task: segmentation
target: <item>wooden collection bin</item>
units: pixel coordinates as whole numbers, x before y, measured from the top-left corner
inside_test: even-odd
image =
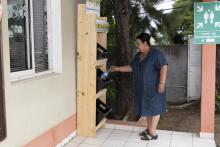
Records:
[[[96,137],[96,130],[105,125],[106,119],[104,119],[96,126],[96,100],[97,98],[101,99],[105,104],[106,100],[106,89],[103,89],[96,93],[96,68],[99,68],[106,72],[106,65],[107,59],[97,60],[97,42],[101,45],[106,48],[107,46],[107,32],[97,32],[96,27],[96,19],[108,21],[106,17],[98,17],[94,14],[90,14],[86,13],[86,4],[78,4],[77,37],[77,135],[88,137]]]

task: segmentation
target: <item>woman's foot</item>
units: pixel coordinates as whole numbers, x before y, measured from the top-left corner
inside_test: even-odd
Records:
[[[158,139],[158,135],[155,135],[151,134],[148,130],[148,133],[143,135],[142,137],[141,135],[141,140],[154,140]]]
[[[139,133],[139,136],[144,136],[144,135],[149,133],[149,129],[148,128],[142,132]]]

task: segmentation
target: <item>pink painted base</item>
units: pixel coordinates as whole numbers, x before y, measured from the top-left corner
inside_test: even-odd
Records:
[[[32,141],[24,146],[25,147],[53,147],[57,144],[59,143],[70,134],[76,131],[76,114],[73,115],[62,122],[53,128],[49,129],[49,130]]]

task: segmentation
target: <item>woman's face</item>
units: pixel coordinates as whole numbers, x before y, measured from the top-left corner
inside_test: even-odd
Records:
[[[146,41],[143,43],[140,39],[136,39],[136,46],[139,50],[139,52],[143,53],[149,50],[149,47]]]

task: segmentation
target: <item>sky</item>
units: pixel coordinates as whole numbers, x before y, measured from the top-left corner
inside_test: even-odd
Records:
[[[163,0],[165,1],[161,3],[156,6],[157,10],[161,10],[173,8],[173,4],[175,3],[175,0]],[[164,13],[168,13],[172,11],[173,10],[165,10]]]
[[[156,6],[157,11],[158,10],[171,9],[171,10],[165,10],[164,13],[168,13],[172,11],[172,9],[170,8],[173,8],[173,4],[175,3],[175,0],[163,0],[165,1],[157,5]],[[155,21],[151,21],[151,25],[156,28],[156,26],[154,22]],[[152,37],[150,41],[152,43],[150,44],[155,44],[155,41]]]
[[[164,13],[168,13],[172,11],[172,9],[170,8],[173,8],[173,4],[175,3],[175,0],[163,0],[165,1],[157,5],[156,6],[157,11],[158,10],[171,9],[171,10],[165,10]],[[151,24],[152,26],[156,27],[155,23],[152,21]]]

